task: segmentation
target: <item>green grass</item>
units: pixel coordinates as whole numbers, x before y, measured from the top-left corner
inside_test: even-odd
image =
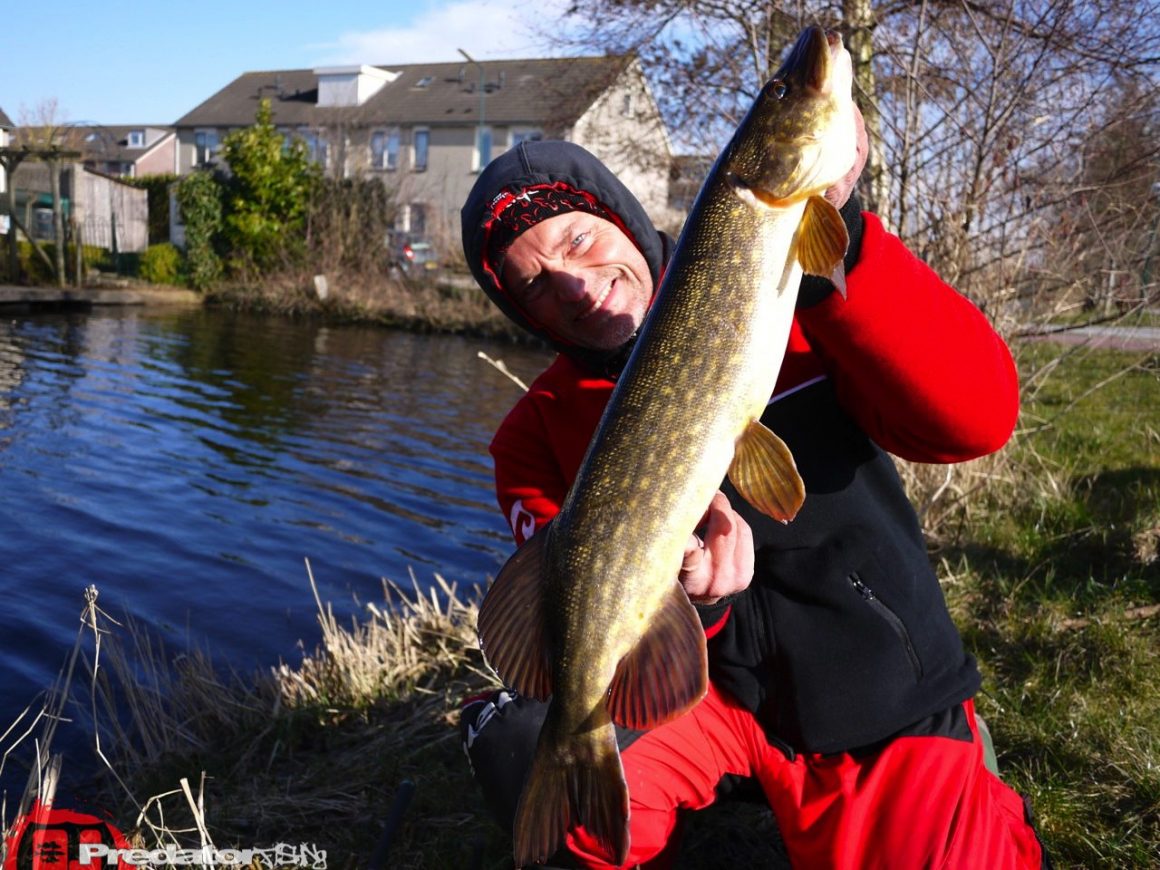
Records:
[[[986,680],[978,708],[991,725],[1003,775],[1011,785],[1032,797],[1042,831],[1058,867],[1154,867],[1160,859],[1160,612],[1160,561],[1156,560],[1160,536],[1160,367],[1157,356],[1026,344],[1018,348],[1026,395],[1018,433],[1003,455],[999,482],[981,495],[968,536],[941,554],[949,599],[967,645],[979,659]]]

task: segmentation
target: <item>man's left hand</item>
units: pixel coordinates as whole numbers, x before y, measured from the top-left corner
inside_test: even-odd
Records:
[[[852,106],[855,116],[856,144],[856,155],[854,164],[846,175],[839,181],[825,191],[824,195],[827,200],[840,210],[847,202],[867,162],[868,150],[868,140],[863,117],[857,106]]]
[[[719,491],[714,495],[705,518],[703,539],[694,534],[687,545],[679,578],[691,601],[697,604],[714,604],[723,597],[742,591],[750,585],[754,570],[754,548],[752,532],[745,520],[733,510],[724,494]]]

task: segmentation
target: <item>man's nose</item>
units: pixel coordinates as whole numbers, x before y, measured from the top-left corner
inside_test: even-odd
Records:
[[[584,273],[580,271],[573,271],[560,269],[553,272],[551,276],[550,285],[553,293],[560,302],[574,302],[583,299],[587,294],[587,286],[588,282]]]

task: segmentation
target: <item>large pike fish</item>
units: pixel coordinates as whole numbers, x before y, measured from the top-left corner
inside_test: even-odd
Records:
[[[785,444],[758,421],[774,388],[787,342],[802,270],[842,282],[842,260],[849,240],[839,213],[821,195],[848,172],[856,159],[850,59],[839,39],[815,27],[803,32],[777,75],[767,83],[711,171],[692,209],[649,315],[558,516],[515,553],[500,572],[480,608],[480,642],[490,664],[507,684],[531,698],[552,698],[518,808],[514,833],[516,867],[548,859],[574,825],[583,825],[618,864],[627,860],[629,801],[612,722],[645,730],[681,716],[704,696],[708,686],[706,644],[700,621],[678,580],[685,546],[726,474],[742,497],[782,522],[793,518],[804,496],[803,485]]]

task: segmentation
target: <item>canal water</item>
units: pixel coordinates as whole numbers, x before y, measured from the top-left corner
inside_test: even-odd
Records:
[[[101,607],[115,617],[129,615],[172,648],[199,647],[240,672],[301,659],[299,644],[312,651],[320,638],[304,560],[309,559],[321,596],[340,613],[355,613],[362,602],[382,600],[382,578],[426,588],[437,573],[463,587],[487,581],[513,548],[493,496],[488,440],[521,389],[476,356],[482,350],[528,380],[548,362],[546,353],[486,341],[196,310],[133,310],[79,315],[39,315],[0,318],[0,731],[56,677],[77,633],[85,586],[96,585]]]

